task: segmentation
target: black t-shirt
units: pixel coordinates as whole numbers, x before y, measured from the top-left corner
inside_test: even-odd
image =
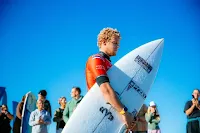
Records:
[[[66,123],[62,120],[61,122],[60,120],[59,128],[64,128],[65,124]],[[64,117],[63,116],[63,113],[64,109],[59,108],[60,110],[60,118]]]
[[[56,122],[57,122],[56,129],[62,128],[63,129],[65,125],[65,122],[62,120],[60,120],[64,117],[63,116],[64,109],[58,108],[55,113],[54,116],[53,121]]]
[[[188,118],[193,118],[200,117],[200,110],[196,107],[195,107],[192,112],[189,116],[186,117]],[[185,113],[192,105],[192,101],[187,101],[189,102],[186,102],[184,110]],[[199,102],[200,104],[200,101]]]
[[[45,100],[44,105],[44,110],[45,110],[50,113],[50,116],[52,116],[51,110],[51,106],[49,101],[47,100]]]
[[[3,133],[7,132],[5,131],[10,131],[11,127],[10,126],[10,122],[11,120],[6,116],[8,115],[2,114],[0,117],[0,133],[2,132]],[[8,113],[10,114],[9,111]]]

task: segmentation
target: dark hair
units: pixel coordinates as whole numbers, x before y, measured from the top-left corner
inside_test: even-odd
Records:
[[[79,94],[81,94],[81,90],[80,87],[74,86],[72,87],[76,89],[75,90],[79,92]]]
[[[38,94],[40,94],[45,97],[46,97],[47,93],[46,90],[40,90]]]

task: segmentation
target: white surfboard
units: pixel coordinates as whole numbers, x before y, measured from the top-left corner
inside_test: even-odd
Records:
[[[36,108],[36,104],[37,100],[35,96],[32,92],[28,92],[26,95],[26,96],[22,112],[22,118],[20,132],[23,133],[30,133],[32,132],[32,128],[33,127],[29,126],[29,120],[31,112],[35,110]]]
[[[159,66],[163,49],[164,39],[160,39],[153,41],[143,45],[135,49],[127,54],[114,64],[108,71],[108,76],[110,80],[111,85],[118,94],[120,99],[124,105],[128,108],[128,111],[133,113],[134,116],[138,112],[147,96],[147,95],[156,76]],[[117,112],[105,101],[103,96],[98,85],[94,83],[94,85],[86,95],[73,113],[62,132],[63,133],[121,133],[124,129],[124,125],[118,112]]]

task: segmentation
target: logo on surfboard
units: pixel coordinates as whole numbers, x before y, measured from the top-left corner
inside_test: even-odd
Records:
[[[139,55],[133,60],[136,62],[148,73],[150,73],[152,71],[153,67],[140,56]]]
[[[102,107],[98,110],[101,112],[102,112],[102,115],[105,111],[105,116],[104,117],[108,116],[108,118],[111,122],[114,118],[112,114],[107,108]]]
[[[128,85],[127,90],[126,88],[127,91],[132,88],[136,91],[137,91],[145,100],[147,96],[141,88],[132,80],[131,80]]]

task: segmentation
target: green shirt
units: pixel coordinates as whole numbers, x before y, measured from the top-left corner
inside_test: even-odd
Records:
[[[148,123],[148,129],[153,130],[160,129],[158,123],[159,125],[160,119],[156,119],[157,116],[153,115],[155,114],[150,113],[146,113],[145,116],[145,118]]]
[[[72,98],[72,100],[68,102],[64,110],[63,115],[64,122],[67,123],[67,122],[75,109],[79,103],[80,103],[83,98],[83,96],[80,96],[80,98],[76,100],[77,99]]]

